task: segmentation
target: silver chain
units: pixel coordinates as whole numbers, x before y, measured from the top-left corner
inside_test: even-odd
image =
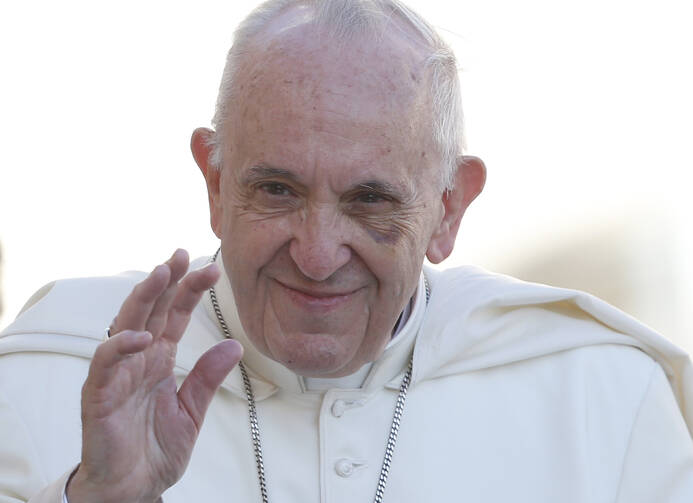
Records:
[[[263,458],[259,426],[254,394],[248,374],[242,361],[239,361],[238,366],[241,373],[247,400],[251,436],[255,455],[259,483],[262,501],[264,503],[268,503],[268,499]],[[213,285],[209,290],[211,301],[217,318],[226,338],[233,338],[221,312]]]
[[[409,360],[407,369],[403,377],[396,403],[391,426],[387,442],[382,466],[374,499],[374,503],[382,503],[397,438],[413,367],[413,358]],[[262,503],[268,503],[268,497],[261,442],[255,399],[250,380],[244,364],[241,360],[238,364],[241,373],[247,400],[251,435],[255,456]],[[210,299],[219,324],[226,338],[233,338],[220,309],[214,286],[209,289]],[[425,292],[427,304],[430,297],[430,288],[424,275]],[[220,252],[219,248],[210,261],[215,261]]]
[[[396,403],[383,461],[374,500],[374,503],[382,503],[384,495],[385,488],[389,474],[393,454],[399,431],[400,422],[403,411],[412,372],[412,359],[410,359],[407,369],[403,377]]]

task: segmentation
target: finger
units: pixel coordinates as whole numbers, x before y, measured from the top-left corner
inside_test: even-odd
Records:
[[[186,250],[178,248],[172,255],[166,263],[171,269],[171,284],[180,281],[187,271],[189,263],[189,256]]]
[[[174,301],[168,313],[167,323],[163,336],[168,339],[177,343],[180,339],[190,319],[191,314],[205,292],[216,283],[220,275],[219,267],[216,264],[212,263],[201,269],[190,272],[179,284]]]
[[[171,270],[167,264],[163,264],[158,266],[141,282],[136,285],[133,290],[123,303],[119,312],[115,319],[111,333],[127,330],[143,331],[146,327],[146,323],[156,302],[159,297],[165,290],[169,282],[171,275]]]
[[[199,431],[208,407],[216,391],[228,374],[242,357],[243,351],[242,346],[236,340],[228,339],[217,344],[202,355],[182,384],[178,392],[179,403],[192,420]]]
[[[165,290],[157,299],[153,307],[144,328],[156,337],[160,335],[166,325],[168,311],[175,297],[179,281],[188,269],[188,255],[185,250],[177,249],[166,263],[171,271],[168,284]]]
[[[94,387],[98,388],[106,386],[116,371],[118,363],[129,356],[139,353],[148,347],[151,343],[153,339],[152,335],[148,332],[144,331],[125,330],[115,335],[98,346],[93,356],[89,371],[88,382]]]

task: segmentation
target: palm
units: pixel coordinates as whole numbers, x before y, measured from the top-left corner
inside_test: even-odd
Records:
[[[191,313],[203,293],[218,279],[218,270],[214,267],[194,271],[181,280],[187,268],[187,254],[178,251],[167,264],[157,267],[126,299],[114,323],[118,334],[100,346],[94,356],[82,397],[83,438],[82,463],[69,488],[71,503],[97,486],[100,500],[154,501],[163,491],[179,479],[186,467],[207,407],[216,389],[241,356],[240,346],[232,341],[225,341],[215,346],[202,356],[178,391],[173,373],[177,344],[187,326]]]

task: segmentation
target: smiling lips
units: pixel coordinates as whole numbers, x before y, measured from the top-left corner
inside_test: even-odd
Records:
[[[322,311],[331,310],[340,307],[345,303],[348,302],[359,289],[354,290],[347,292],[333,292],[303,289],[298,289],[287,285],[281,282],[277,281],[280,286],[298,306],[308,310],[317,310]]]

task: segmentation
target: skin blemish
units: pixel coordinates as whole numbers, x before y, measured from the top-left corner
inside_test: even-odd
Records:
[[[386,244],[391,245],[395,244],[398,240],[398,233],[393,229],[389,232],[385,232],[377,230],[370,228],[366,228],[366,231],[371,238],[378,244]]]
[[[404,238],[411,241],[416,230],[414,225],[412,225],[414,218],[412,214],[412,208],[401,208],[392,210],[388,212],[361,217],[362,228],[371,239],[377,244],[389,246],[396,246]]]
[[[421,158],[425,158],[426,157],[426,153],[427,152],[423,151],[421,153]]]

